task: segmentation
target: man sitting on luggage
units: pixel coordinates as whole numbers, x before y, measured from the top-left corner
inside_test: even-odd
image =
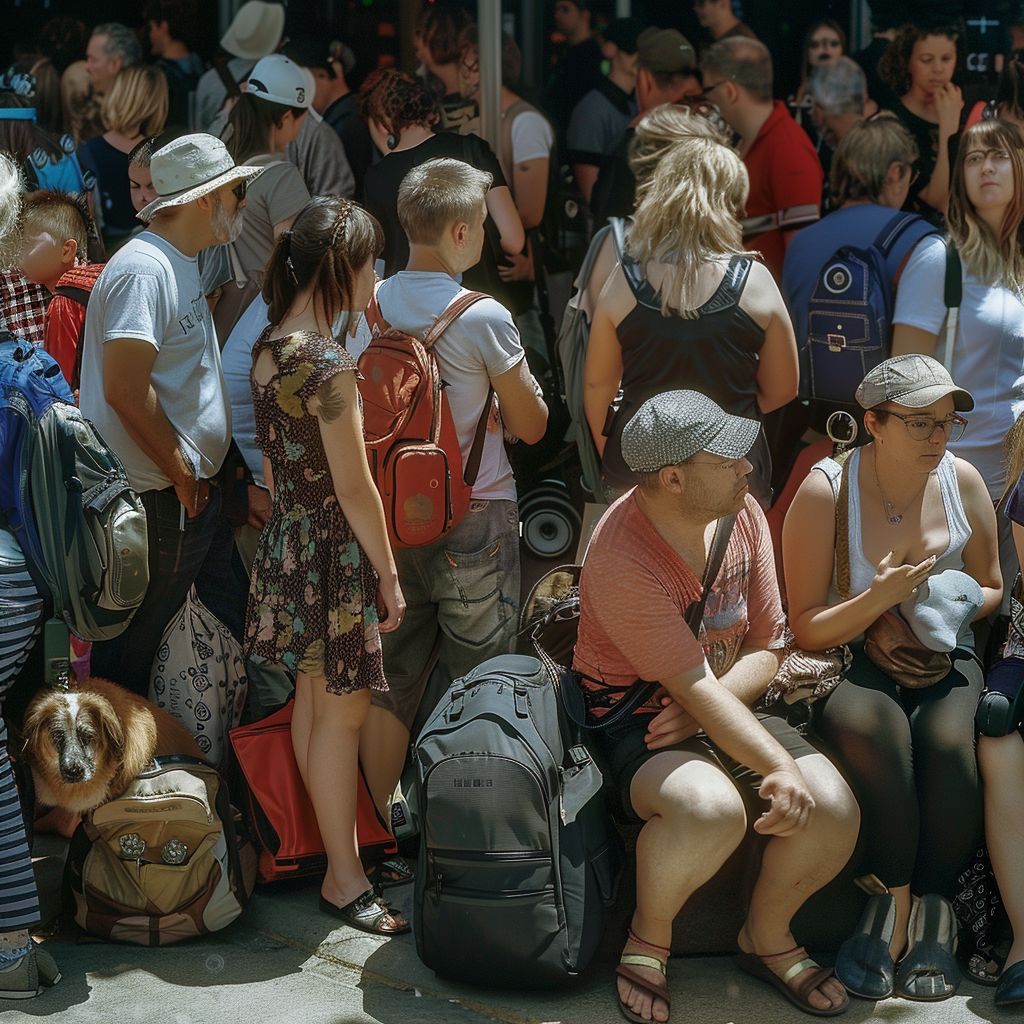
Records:
[[[579,633],[574,664],[592,718],[609,714],[638,678],[662,684],[651,701],[592,736],[607,779],[616,779],[626,816],[644,824],[637,842],[637,904],[617,974],[620,1007],[630,1021],[668,1021],[670,1003],[665,976],[674,919],[692,893],[715,874],[743,839],[752,815],[754,831],[769,838],[739,942],[738,966],[776,987],[793,1003],[810,1014],[841,1010],[849,1001],[842,984],[808,958],[789,930],[797,908],[841,870],[853,851],[860,822],[856,801],[835,767],[781,719],[750,711],[777,672],[783,619],[767,520],[745,483],[752,466],[745,457],[757,437],[758,423],[724,413],[713,401],[691,390],[661,393],[643,404],[622,433],[622,455],[641,483],[610,507],[596,528],[582,573]],[[685,621],[685,612],[702,594],[701,582],[720,518],[736,515],[721,564],[708,593],[699,642]]]

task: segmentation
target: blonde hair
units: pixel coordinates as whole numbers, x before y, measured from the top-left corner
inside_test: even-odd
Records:
[[[130,138],[139,134],[146,136],[158,135],[163,131],[168,114],[169,98],[166,76],[158,67],[151,65],[137,65],[121,69],[117,74],[110,91],[104,98],[101,108],[101,117],[106,130],[115,131]]]
[[[1020,296],[1024,293],[1024,258],[1021,235],[1024,218],[1024,133],[1017,125],[1001,120],[978,122],[962,134],[951,175],[950,194],[946,219],[950,234],[958,249],[965,268],[986,284],[1008,288]],[[979,218],[967,193],[964,172],[965,160],[973,144],[984,149],[994,148],[1003,149],[1010,155],[1013,178],[1013,197],[1005,213],[999,237]]]
[[[21,172],[16,162],[4,153],[0,153],[0,268],[7,269],[15,266],[20,250],[20,238],[19,223],[23,182]]]
[[[408,172],[399,187],[397,198],[397,211],[401,225],[411,244],[437,245],[448,225],[458,222],[470,223],[473,217],[478,215],[492,181],[492,175],[460,160],[449,158],[434,158],[413,168]]]
[[[87,257],[89,229],[91,221],[86,197],[58,191],[38,190],[24,197],[22,208],[22,227],[24,231],[41,230],[48,231],[60,245],[72,238],[76,243],[78,258],[85,262]]]
[[[1024,413],[1021,413],[1004,437],[1003,444],[1004,461],[1007,469],[1006,478],[1006,485],[998,503],[997,508],[1003,507],[1012,493],[1024,468]]]
[[[639,202],[651,180],[661,159],[670,148],[690,138],[701,138],[716,142],[727,143],[727,139],[712,123],[709,119],[677,104],[665,103],[654,108],[645,115],[638,124],[628,149],[628,162],[636,180],[636,195]]]
[[[737,218],[747,201],[750,186],[746,168],[734,150],[713,139],[695,136],[680,141],[663,155],[636,211],[627,244],[628,250],[645,268],[653,261],[665,265],[667,272],[659,289],[664,316],[674,313],[685,318],[695,318],[697,312],[691,307],[699,269],[706,264],[728,259],[743,252],[742,230]]]

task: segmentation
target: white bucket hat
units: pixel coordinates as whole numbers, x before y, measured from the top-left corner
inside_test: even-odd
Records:
[[[224,143],[215,137],[204,132],[177,138],[155,152],[152,157],[150,167],[153,185],[158,198],[143,208],[138,214],[139,219],[149,222],[160,209],[187,204],[233,181],[244,180],[249,184],[262,173],[264,168],[255,166],[235,165]]]
[[[234,56],[245,59],[258,60],[276,50],[280,42],[285,20],[285,9],[278,3],[270,3],[259,0],[249,0],[239,10],[221,40],[221,47]]]

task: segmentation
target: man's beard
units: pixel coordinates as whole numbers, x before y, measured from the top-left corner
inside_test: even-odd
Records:
[[[226,244],[235,241],[240,234],[243,224],[244,208],[237,209],[232,215],[228,215],[221,201],[220,197],[214,194],[212,203],[213,209],[210,223],[211,229],[219,244]]]

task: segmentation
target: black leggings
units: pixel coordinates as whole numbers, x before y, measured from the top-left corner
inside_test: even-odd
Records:
[[[910,884],[914,894],[939,893],[951,898],[957,877],[982,836],[982,795],[975,753],[974,715],[983,686],[982,669],[975,659],[960,649],[953,654],[953,669],[941,682],[919,690],[899,687],[855,645],[853,665],[848,676],[815,712],[815,729],[861,802],[865,869],[891,888]]]

